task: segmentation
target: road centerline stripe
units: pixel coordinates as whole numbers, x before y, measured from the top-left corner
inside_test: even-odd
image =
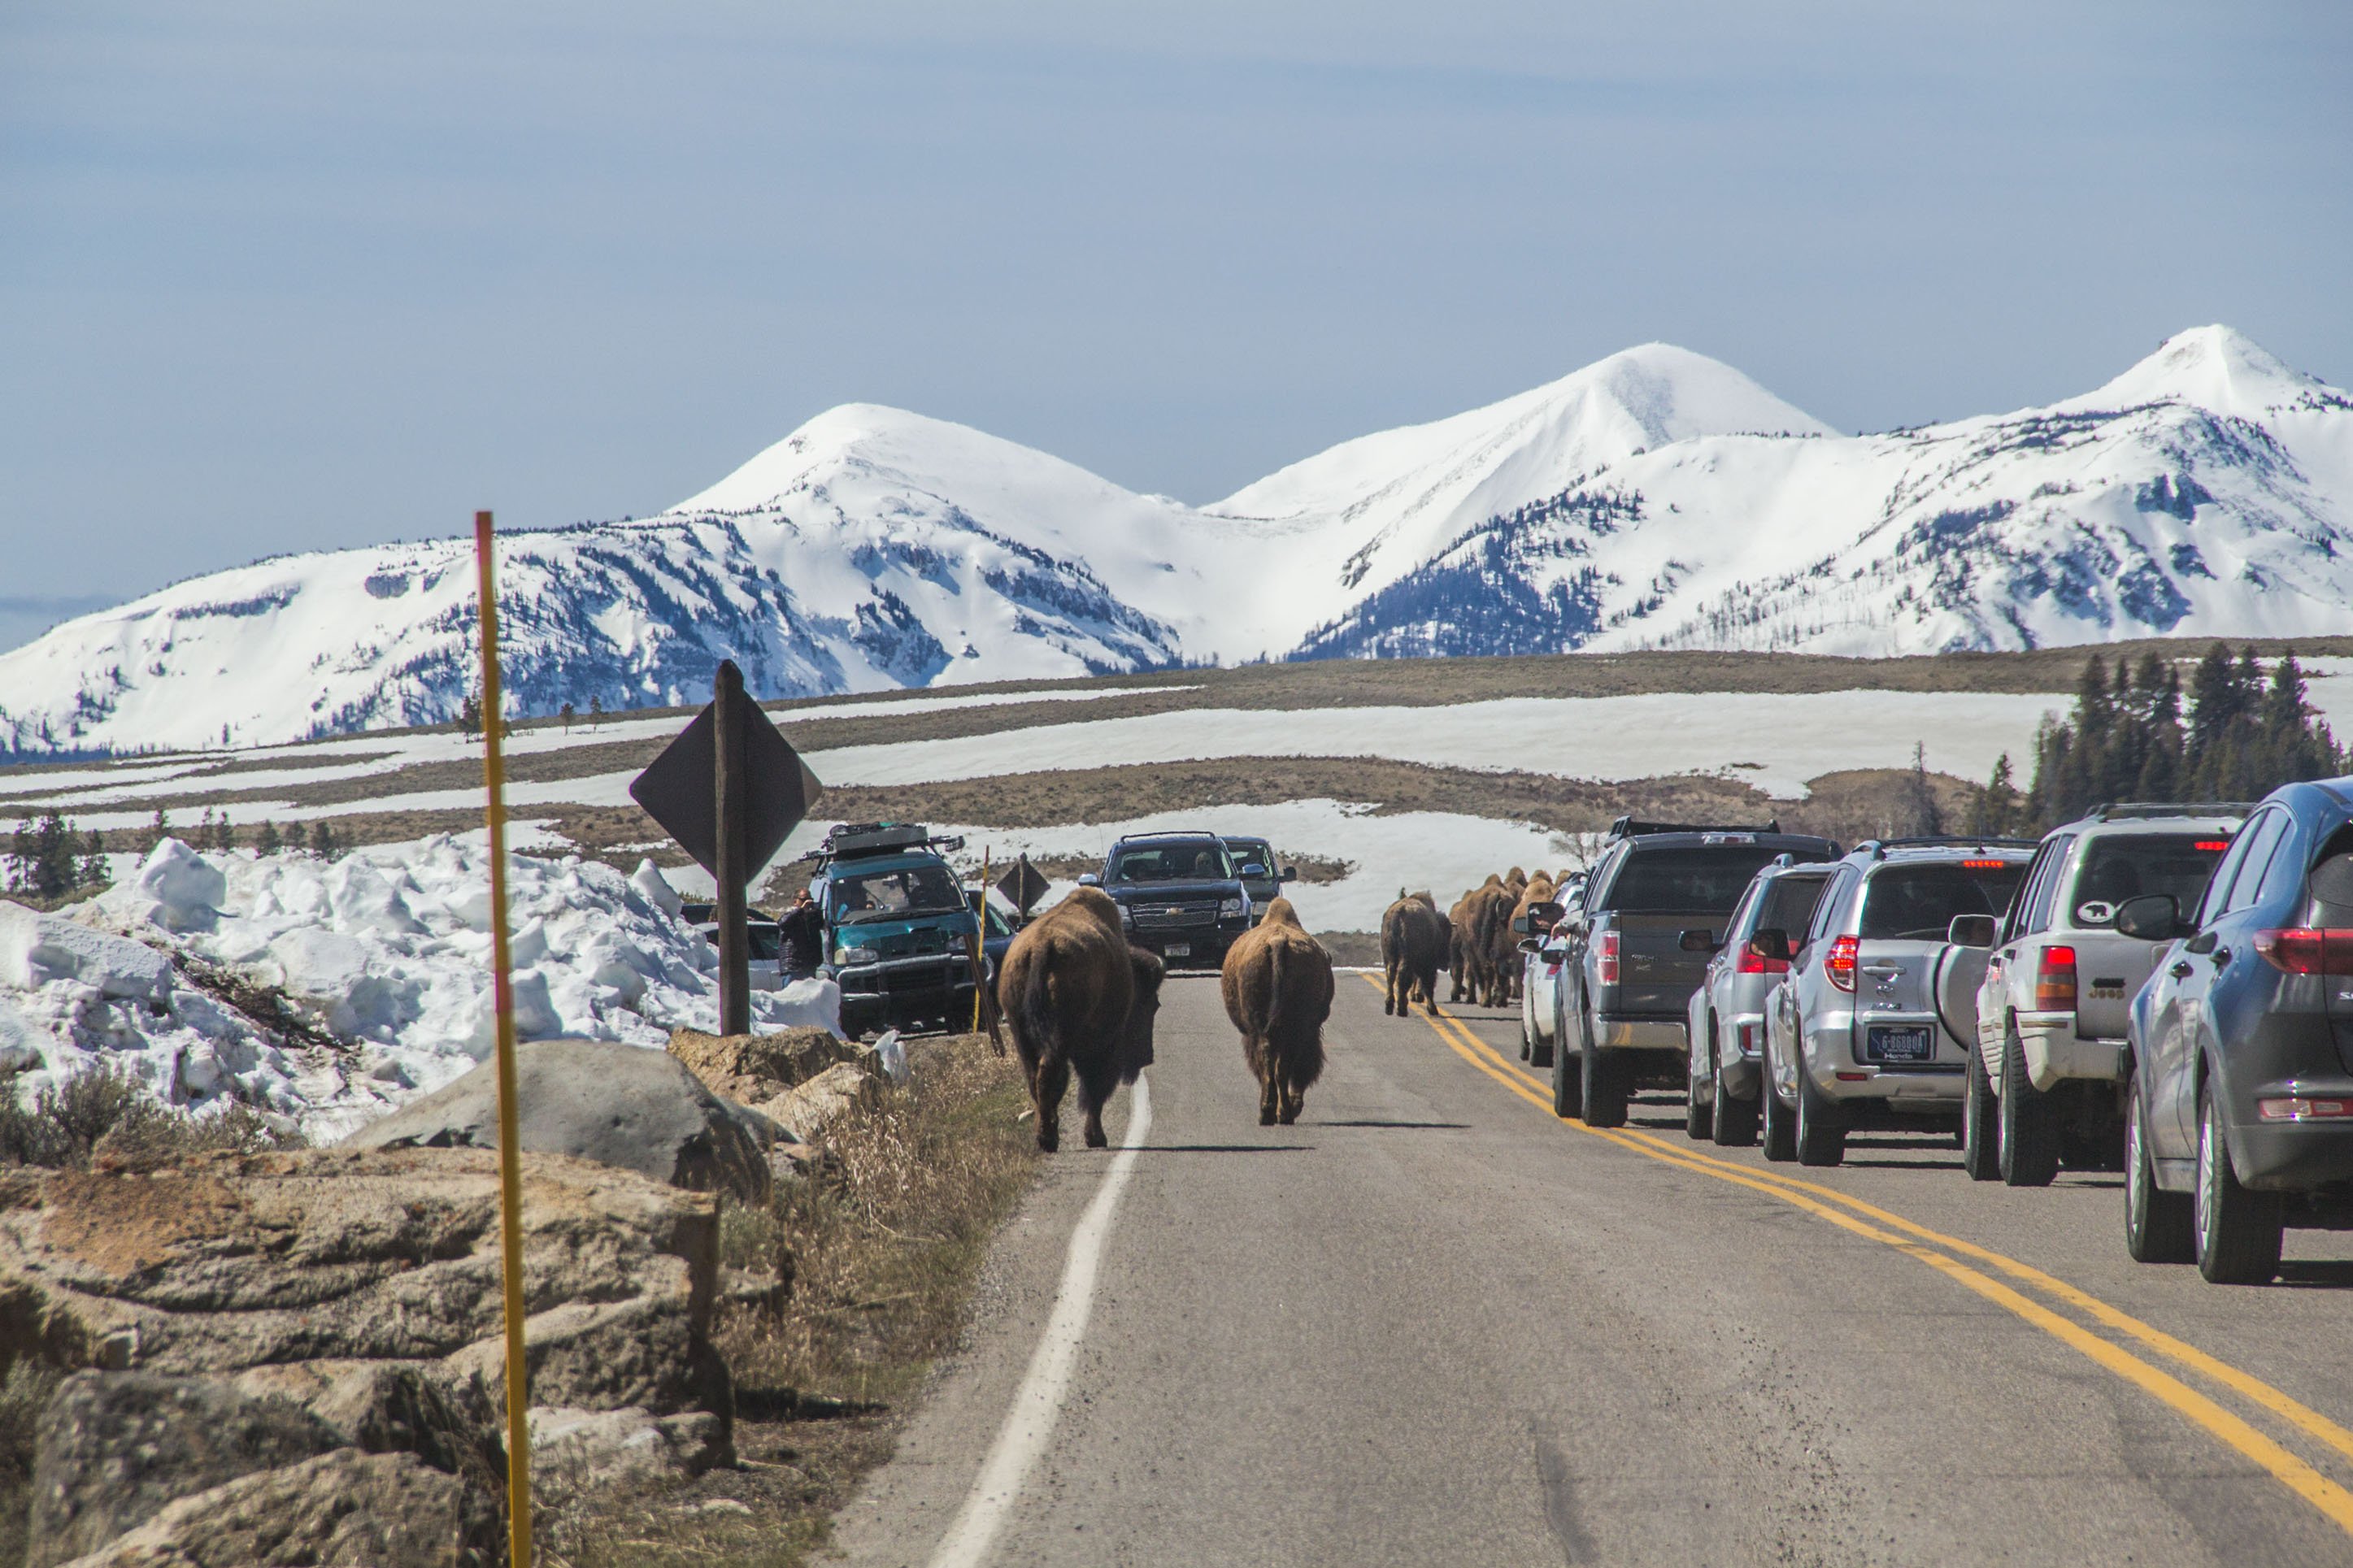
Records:
[[[1832,1188],[1678,1148],[1656,1134],[1640,1131],[1591,1129],[1573,1121],[1562,1124],[1659,1162],[1778,1198],[1832,1225],[1914,1258],[2148,1393],[2270,1474],[2349,1534],[2353,1534],[2353,1494],[2252,1425],[2159,1367],[1936,1247],[1947,1247],[1987,1263],[2053,1295],[2110,1327],[2224,1384],[2339,1451],[2353,1457],[2353,1434],[2269,1385],[2033,1267],[1922,1226]],[[1551,1100],[1461,1020],[1434,1011],[1427,1017],[1433,1033],[1472,1065],[1523,1099],[1552,1113]],[[1867,1215],[1895,1228],[1883,1229],[1862,1216]]]
[[[1111,1161],[1097,1191],[1071,1233],[1063,1270],[1050,1317],[1022,1381],[971,1489],[929,1561],[930,1568],[975,1568],[986,1561],[1029,1472],[1050,1439],[1066,1397],[1077,1351],[1090,1320],[1103,1250],[1120,1199],[1129,1183],[1152,1121],[1147,1077],[1139,1076],[1133,1087],[1130,1113],[1120,1149]]]

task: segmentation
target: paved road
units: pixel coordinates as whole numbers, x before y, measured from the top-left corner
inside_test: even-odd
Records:
[[[2137,1267],[2123,1252],[2116,1177],[2069,1175],[2040,1193],[1969,1184],[1948,1140],[1857,1137],[1846,1168],[1808,1173],[1683,1139],[1680,1100],[1644,1100],[1626,1133],[1601,1135],[1556,1121],[1516,1056],[1516,1022],[1464,1009],[1460,1028],[1383,1016],[1375,987],[1346,974],[1326,1037],[1331,1064],[1296,1128],[1259,1128],[1254,1089],[1210,979],[1172,980],[1162,1016],[1148,1125],[1116,1204],[1058,1415],[980,1561],[1010,1564],[2353,1563],[2353,1237],[2290,1233],[2288,1281],[2265,1290],[2206,1287],[2189,1268]],[[900,1449],[845,1514],[839,1540],[855,1563],[924,1565],[965,1501],[1032,1365],[1081,1215],[1099,1197],[1113,1152],[1061,1153],[993,1256],[969,1350],[941,1375]]]

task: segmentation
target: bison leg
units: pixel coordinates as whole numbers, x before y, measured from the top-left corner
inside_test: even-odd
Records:
[[[1393,959],[1385,963],[1384,1015],[1393,1015],[1398,1012],[1397,996],[1399,986],[1399,966]]]
[[[1044,1152],[1055,1152],[1059,1146],[1060,1104],[1067,1089],[1070,1071],[1068,1064],[1059,1058],[1040,1062],[1033,1077],[1033,1100],[1037,1109],[1037,1145]]]
[[[1278,1119],[1282,1126],[1294,1124],[1303,1107],[1304,1087],[1286,1078],[1281,1086]]]
[[[1261,1097],[1259,1121],[1261,1126],[1275,1124],[1279,1113],[1281,1091],[1278,1073],[1272,1062],[1268,1061],[1261,1073]]]

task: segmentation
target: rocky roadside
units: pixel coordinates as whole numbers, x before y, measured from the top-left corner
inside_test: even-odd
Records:
[[[494,1114],[479,1072],[327,1149],[178,1152],[107,1143],[64,1168],[0,1168],[0,1416],[21,1474],[14,1518],[0,1522],[0,1561],[39,1564],[491,1564],[504,1559],[501,1334]],[[856,1215],[922,1228],[902,1208],[916,1163],[955,1164],[945,1147],[1014,1114],[1005,1065],[976,1040],[919,1042],[913,1069],[815,1029],[730,1039],[681,1033],[668,1053],[608,1042],[544,1041],[523,1047],[524,1242],[535,1488],[552,1562],[658,1562],[719,1531],[757,1561],[794,1561],[838,1497],[786,1461],[742,1452],[747,1428],[763,1456],[798,1451],[786,1436],[799,1423],[883,1429],[866,1405],[786,1377],[826,1369],[797,1352],[837,1342],[835,1289],[860,1290]],[[943,1276],[929,1291],[923,1348],[935,1351]],[[889,1331],[849,1356],[895,1354]],[[984,1244],[996,1214],[957,1226]],[[876,1178],[900,1190],[878,1204]]]

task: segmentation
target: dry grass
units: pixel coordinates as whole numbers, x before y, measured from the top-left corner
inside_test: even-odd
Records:
[[[723,1218],[722,1247],[728,1268],[757,1276],[788,1272],[792,1289],[781,1307],[723,1304],[713,1332],[737,1383],[739,1470],[714,1473],[670,1497],[599,1500],[548,1518],[549,1562],[586,1568],[722,1563],[790,1565],[803,1563],[827,1541],[828,1521],[865,1472],[889,1457],[903,1410],[936,1359],[955,1347],[988,1242],[1029,1184],[1038,1160],[1027,1123],[1016,1119],[1028,1103],[1017,1063],[992,1054],[984,1037],[951,1036],[912,1044],[913,1081],[832,1129],[812,1177],[786,1184],[766,1210],[733,1209]],[[744,1504],[750,1513],[709,1507],[714,1500]]]

